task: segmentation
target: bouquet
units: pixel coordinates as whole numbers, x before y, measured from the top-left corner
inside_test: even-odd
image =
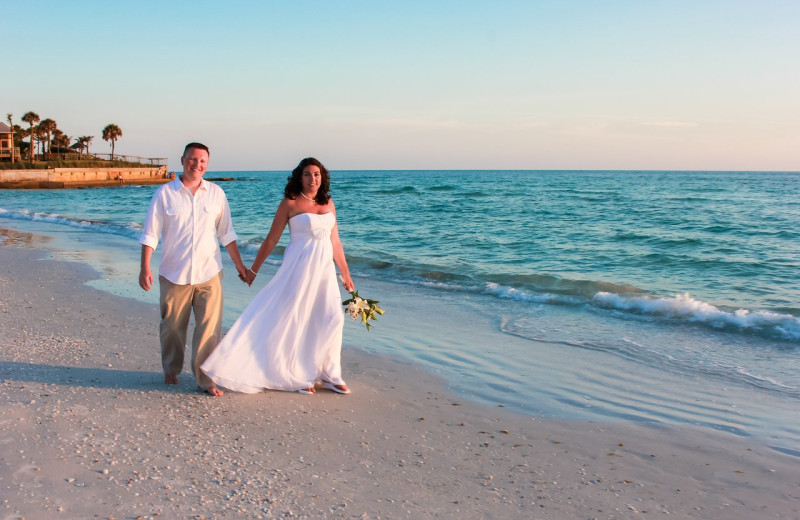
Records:
[[[371,327],[369,320],[377,320],[377,315],[383,315],[384,311],[378,306],[378,301],[369,299],[361,298],[357,291],[350,291],[351,298],[343,301],[342,303],[345,307],[345,312],[347,312],[354,321],[360,317],[368,332]]]

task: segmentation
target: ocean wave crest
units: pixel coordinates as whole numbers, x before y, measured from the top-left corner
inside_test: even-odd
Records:
[[[85,229],[92,231],[117,235],[138,239],[141,233],[142,226],[139,223],[131,222],[126,225],[119,225],[108,221],[97,219],[84,219],[65,216],[53,213],[37,212],[33,212],[29,210],[21,210],[11,211],[0,208],[0,217],[13,220],[43,222],[76,228]]]
[[[454,191],[458,190],[458,187],[453,185],[435,185],[427,188],[428,191]]]
[[[721,309],[709,303],[694,299],[687,293],[670,298],[660,298],[639,294],[634,295],[604,291],[598,291],[589,298],[580,293],[568,294],[544,291],[529,290],[487,282],[483,292],[494,297],[532,303],[575,306],[583,305],[664,319],[684,321],[726,331],[753,334],[774,340],[795,342],[800,341],[800,318],[790,314],[742,309],[731,311]]]
[[[590,298],[598,292],[607,292],[615,294],[643,294],[647,291],[633,285],[608,282],[604,281],[564,278],[547,274],[519,274],[515,275],[492,275],[489,284],[493,286],[514,288],[523,290],[523,295],[529,293],[550,293],[562,295],[567,297]]]
[[[419,192],[417,188],[413,186],[405,186],[401,187],[387,189],[382,189],[376,190],[373,192],[377,194],[390,195],[413,194],[418,194]]]
[[[512,287],[504,286],[491,282],[486,282],[485,293],[500,298],[526,302],[551,304],[562,305],[577,305],[585,303],[586,299],[575,296],[571,296],[544,292],[544,293],[531,292]]]
[[[709,303],[694,299],[687,292],[671,298],[653,298],[645,296],[627,296],[605,292],[597,292],[591,302],[600,307],[624,311],[684,320],[695,323],[700,323],[719,329],[733,329],[743,332],[751,332],[775,339],[795,341],[800,340],[800,319],[794,316],[766,311],[753,311],[746,309],[731,311],[723,310]]]

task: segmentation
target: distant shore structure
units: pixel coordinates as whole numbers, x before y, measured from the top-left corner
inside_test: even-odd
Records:
[[[0,121],[0,189],[49,189],[115,186],[127,184],[161,184],[175,178],[175,174],[167,171],[169,161],[165,158],[152,158],[115,154],[115,144],[123,135],[123,129],[113,123],[106,125],[102,131],[102,139],[111,145],[111,154],[91,153],[89,148],[94,136],[68,136],[53,119],[40,117],[36,112],[28,111],[21,117],[21,121],[29,125],[27,129],[14,123],[14,114],[6,114],[6,123]]]
[[[12,129],[6,123],[0,122],[0,160],[11,160],[14,158],[19,157],[20,153],[19,148],[14,149],[13,146]]]
[[[55,189],[118,186],[128,184],[138,185],[153,184],[162,184],[174,179],[174,173],[167,172],[167,165],[158,165],[146,166],[140,167],[92,167],[60,168],[0,170],[0,189]]]

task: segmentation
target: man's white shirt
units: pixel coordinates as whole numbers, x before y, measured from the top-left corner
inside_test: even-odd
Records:
[[[159,273],[173,283],[183,285],[204,283],[217,275],[223,269],[219,244],[226,246],[237,239],[232,223],[227,197],[220,187],[205,180],[201,180],[201,185],[195,195],[177,178],[158,189],[152,198],[140,243],[155,249],[160,240],[163,244]]]

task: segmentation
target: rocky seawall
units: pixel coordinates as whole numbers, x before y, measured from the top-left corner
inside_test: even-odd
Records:
[[[111,186],[126,184],[154,184],[167,183],[171,178],[166,166],[147,166],[138,168],[134,167],[120,168],[60,168],[17,170],[0,170],[0,189],[54,189]]]

